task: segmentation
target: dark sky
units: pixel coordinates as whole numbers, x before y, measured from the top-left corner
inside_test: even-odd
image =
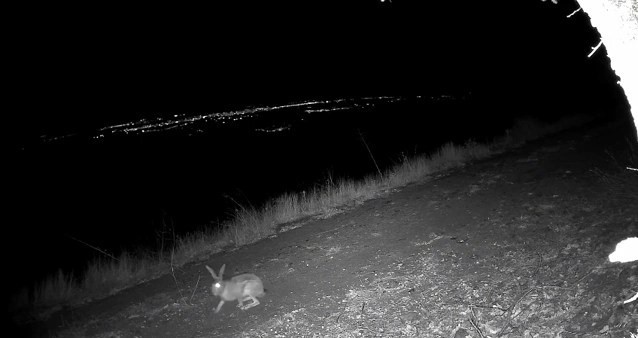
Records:
[[[538,0],[504,1],[394,1],[390,3],[375,1],[210,1],[199,6],[160,2],[145,6],[98,5],[64,6],[58,4],[28,5],[15,11],[15,23],[11,29],[9,75],[11,86],[9,93],[18,116],[23,117],[22,130],[39,133],[51,126],[65,126],[70,130],[79,126],[102,124],[161,111],[209,111],[235,104],[279,102],[306,97],[368,95],[426,95],[433,92],[468,91],[511,98],[512,102],[564,95],[576,83],[601,73],[606,63],[584,57],[598,41],[582,13],[569,20],[564,17],[579,6],[573,1],[563,0],[558,6]],[[602,76],[598,81],[609,81]]]

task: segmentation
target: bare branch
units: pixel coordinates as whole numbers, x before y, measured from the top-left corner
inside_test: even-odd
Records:
[[[570,18],[574,15],[581,10],[582,10],[582,7],[579,7],[570,14],[565,17]]]
[[[66,236],[71,239],[87,246],[90,248],[95,250],[112,259],[116,261],[120,261],[116,257],[109,253],[104,250],[101,249],[86,242],[68,235]]]
[[[589,58],[599,49],[603,42],[602,39],[601,39],[597,46],[593,47],[592,46],[592,51],[589,53],[587,57]]]

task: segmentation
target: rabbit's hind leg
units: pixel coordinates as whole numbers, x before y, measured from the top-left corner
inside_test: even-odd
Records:
[[[241,306],[242,310],[245,310],[251,308],[260,304],[260,303],[258,300],[258,299],[251,295],[247,295],[241,300],[243,301],[252,300],[252,302],[242,307]]]

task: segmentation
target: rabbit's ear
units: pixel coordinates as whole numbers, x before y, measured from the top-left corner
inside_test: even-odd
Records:
[[[205,266],[206,268],[211,274],[214,279],[217,280],[221,279],[221,272],[219,277],[215,274],[214,270],[207,265]],[[223,269],[222,270],[223,272]]]
[[[219,274],[219,279],[222,279],[224,270],[225,270],[225,265],[224,263],[220,269]]]

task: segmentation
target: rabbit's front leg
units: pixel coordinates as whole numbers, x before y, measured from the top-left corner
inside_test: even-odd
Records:
[[[221,300],[220,301],[215,311],[215,313],[218,313],[223,305],[225,301],[223,299]]]

